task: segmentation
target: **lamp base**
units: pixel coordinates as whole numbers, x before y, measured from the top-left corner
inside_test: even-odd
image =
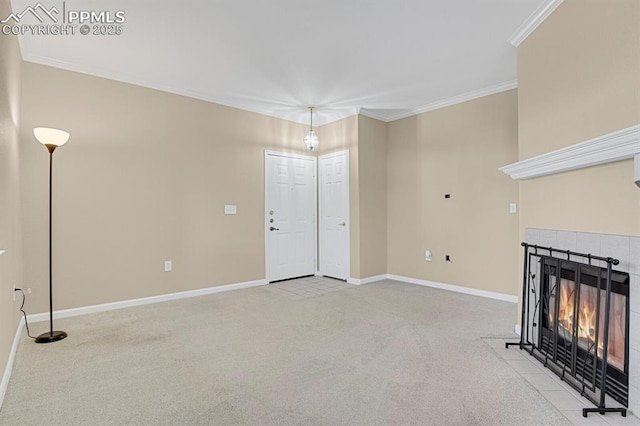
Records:
[[[47,332],[42,334],[38,336],[35,340],[36,343],[50,343],[58,341],[63,339],[67,337],[67,333],[63,331],[55,331],[51,332]]]

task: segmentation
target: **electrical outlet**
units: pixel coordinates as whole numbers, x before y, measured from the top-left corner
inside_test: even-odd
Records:
[[[13,288],[13,301],[17,300],[16,299],[16,293],[19,291],[23,291],[23,293],[24,295],[33,293],[32,292],[32,289],[29,287],[23,290],[18,290],[14,283]]]
[[[165,272],[169,272],[172,271],[172,261],[170,260],[166,260],[164,263],[164,270]]]
[[[426,250],[424,254],[425,254],[425,261],[432,261],[432,254],[430,250]]]
[[[450,255],[445,255],[445,261],[450,262],[451,262],[451,258]]]

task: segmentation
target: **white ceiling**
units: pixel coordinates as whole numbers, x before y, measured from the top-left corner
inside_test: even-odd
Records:
[[[388,121],[475,96],[516,87],[516,48],[506,41],[547,0],[196,0],[185,2],[157,0],[66,0],[65,10],[111,11],[124,10],[126,19],[121,35],[20,36],[23,59],[30,61],[171,92],[307,124],[307,105],[317,106],[313,123],[319,125],[358,113]],[[12,0],[13,11],[17,13],[36,3],[32,0]],[[62,0],[41,0],[44,6],[63,10]]]

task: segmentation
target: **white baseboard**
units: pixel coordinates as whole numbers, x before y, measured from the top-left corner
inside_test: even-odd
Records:
[[[218,286],[194,290],[135,299],[82,307],[56,311],[53,314],[54,319],[70,317],[119,309],[186,298],[194,297],[228,291],[260,286],[268,284],[266,279]],[[367,284],[387,279],[391,279],[408,283],[442,289],[450,291],[517,303],[518,297],[505,294],[435,282],[390,274],[383,274],[362,279],[348,278],[347,283],[358,285]],[[33,322],[47,321],[49,317],[49,312],[28,315],[28,321]]]
[[[518,303],[518,297],[506,294],[482,290],[472,288],[453,285],[418,279],[390,274],[386,277],[393,280],[405,282],[418,285],[436,288],[456,292],[493,299],[514,303]]]
[[[194,290],[135,299],[82,307],[56,311],[53,314],[54,318],[64,318],[119,309],[143,305],[187,298],[217,293],[247,288],[261,286],[269,283],[266,279],[253,281],[217,286]],[[45,321],[49,319],[49,312],[34,314],[28,316],[28,321],[33,322]]]
[[[399,281],[412,284],[431,287],[471,295],[499,300],[514,303],[518,303],[518,297],[506,294],[471,288],[441,283],[425,280],[391,274],[384,274],[360,279],[348,277],[347,283],[358,285],[367,284],[387,279]]]
[[[20,340],[24,326],[24,318],[21,316],[19,321],[10,352],[1,382],[0,383],[0,409],[1,409],[8,386],[9,380],[11,375],[14,362],[17,350]]]
[[[383,275],[379,275],[365,278],[361,279],[353,278],[349,277],[347,280],[347,283],[356,285],[360,285],[367,284],[383,280],[388,278],[388,274],[381,274]]]

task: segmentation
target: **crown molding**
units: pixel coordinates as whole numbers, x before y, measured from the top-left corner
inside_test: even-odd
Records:
[[[640,124],[629,127],[554,151],[504,166],[498,169],[507,174],[513,179],[528,179],[548,175],[629,159],[640,153]]]
[[[558,7],[562,4],[564,0],[545,0],[533,13],[511,36],[507,41],[513,46],[517,47]]]
[[[52,67],[78,73],[125,83],[169,93],[254,113],[306,125],[308,121],[293,119],[288,114],[279,113],[263,108],[254,108],[245,104],[241,105],[234,99],[223,99],[196,91],[140,79],[122,72],[106,71],[91,67],[79,67],[75,64],[51,58],[45,56],[25,54],[26,50],[21,47],[24,61]],[[517,80],[512,80],[436,101],[413,109],[404,109],[396,114],[386,115],[376,113],[364,107],[353,108],[338,112],[334,112],[330,118],[318,119],[316,123],[318,127],[353,116],[358,114],[384,122],[390,122],[461,103],[486,96],[518,88]]]
[[[361,108],[359,114],[385,122],[390,122],[417,115],[461,103],[510,90],[517,89],[518,85],[517,80],[513,80],[458,95],[453,97],[440,100],[415,108],[403,111],[393,115],[380,115],[365,108]]]
[[[414,109],[409,113],[404,113],[397,116],[390,117],[387,121],[393,121],[413,115],[417,115],[423,113],[435,110],[476,99],[514,89],[518,87],[517,80],[512,80],[469,92],[449,98],[433,102]]]
[[[366,117],[385,122],[389,122],[388,118],[387,117],[383,115],[377,114],[374,112],[365,108],[358,108],[358,114]]]

